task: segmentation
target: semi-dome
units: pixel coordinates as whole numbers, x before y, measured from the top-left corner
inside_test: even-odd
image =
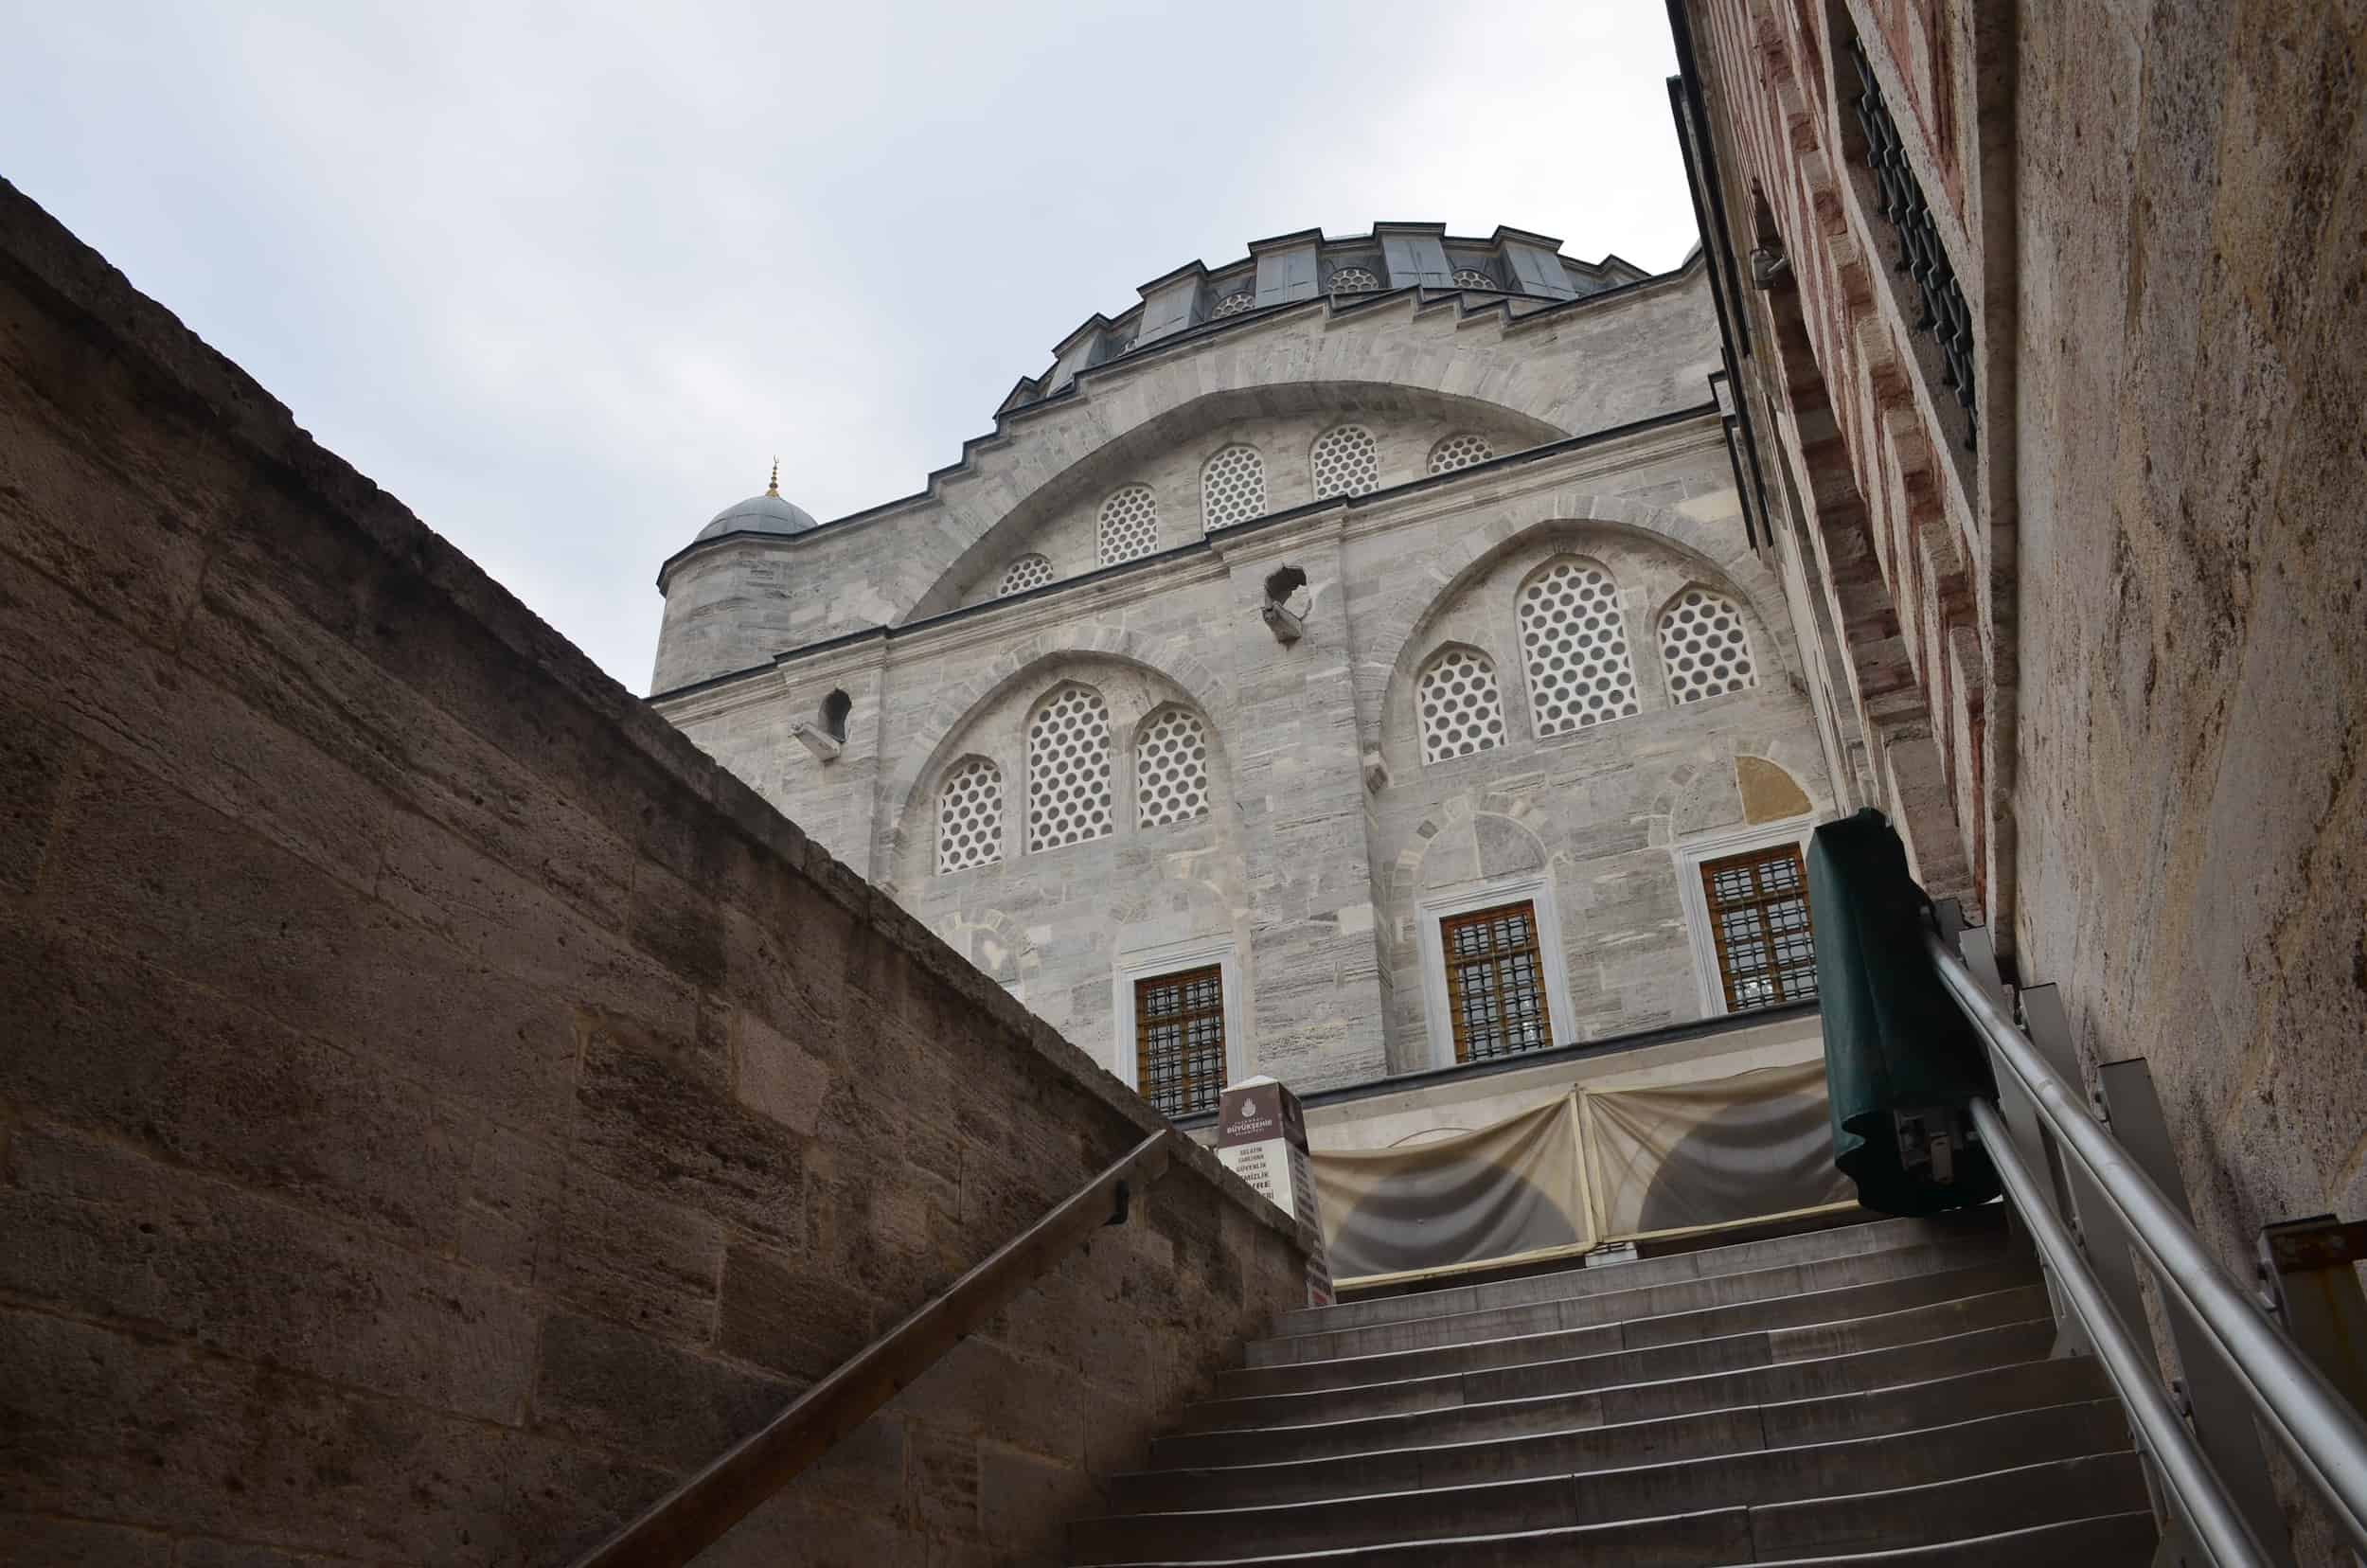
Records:
[[[765,493],[733,504],[721,511],[700,531],[694,543],[736,533],[797,534],[819,526],[812,515],[782,497],[777,490],[778,468],[776,462]]]

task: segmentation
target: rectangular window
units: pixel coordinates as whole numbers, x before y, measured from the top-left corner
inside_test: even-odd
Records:
[[[1700,870],[1726,1007],[1735,1011],[1809,1000],[1817,995],[1814,946],[1803,861],[1797,845],[1789,843],[1700,863]]]
[[[1524,901],[1443,918],[1440,927],[1456,1061],[1486,1060],[1551,1045],[1552,1036],[1534,905]]]
[[[1226,1069],[1226,1047],[1221,967],[1214,965],[1136,981],[1137,1089],[1158,1110],[1171,1117],[1216,1110]]]

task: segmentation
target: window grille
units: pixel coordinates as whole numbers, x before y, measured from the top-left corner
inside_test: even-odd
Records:
[[[1242,290],[1226,295],[1218,301],[1210,312],[1210,319],[1222,319],[1247,311],[1255,307],[1255,297],[1254,291]]]
[[[1457,268],[1452,271],[1452,281],[1458,288],[1498,291],[1499,286],[1493,277],[1484,271],[1470,268]]]
[[[1533,725],[1539,737],[1557,735],[1639,712],[1633,669],[1614,580],[1597,564],[1572,560],[1557,561],[1523,586],[1518,604],[1518,616],[1531,697]]]
[[[1262,457],[1255,449],[1242,444],[1223,448],[1209,460],[1202,471],[1203,527],[1205,531],[1263,516],[1266,509],[1265,472]]]
[[[1552,1034],[1534,904],[1524,901],[1442,918],[1440,932],[1456,1061],[1486,1060],[1551,1045]]]
[[[988,758],[973,757],[957,764],[946,774],[940,790],[937,870],[945,874],[1000,861],[1004,793],[1000,768]]]
[[[1428,764],[1501,746],[1504,737],[1504,720],[1495,669],[1490,659],[1473,650],[1450,647],[1433,661],[1418,681],[1416,696],[1423,739],[1423,761]]]
[[[1329,292],[1335,294],[1379,291],[1381,286],[1379,277],[1368,269],[1358,267],[1343,267],[1335,270],[1330,276]]]
[[[1432,450],[1429,460],[1429,472],[1433,475],[1442,474],[1491,459],[1495,455],[1488,441],[1482,436],[1468,432],[1451,435],[1438,442]]]
[[[1757,685],[1747,632],[1737,606],[1725,597],[1699,588],[1688,588],[1663,615],[1658,633],[1672,703],[1683,704],[1750,687]]]
[[[1977,448],[1978,417],[1975,387],[1975,347],[1970,310],[1921,187],[1905,153],[1903,142],[1861,39],[1853,34],[1846,46],[1860,82],[1860,91],[1851,100],[1863,138],[1866,162],[1876,182],[1880,214],[1893,226],[1899,247],[1894,270],[1906,274],[1917,288],[1921,314],[1913,327],[1934,337],[1944,357],[1943,383],[1951,389],[1967,420],[1967,448]]]
[[[1202,816],[1208,810],[1207,750],[1203,726],[1196,717],[1181,708],[1170,708],[1151,720],[1141,731],[1136,758],[1137,820],[1142,828],[1157,827]]]
[[[1731,1012],[1813,999],[1817,993],[1814,945],[1803,862],[1797,844],[1786,844],[1700,863],[1700,869],[1725,1003]]]
[[[1220,966],[1212,966],[1135,982],[1138,1090],[1157,1110],[1171,1117],[1216,1110],[1225,1073],[1226,1045]]]
[[[1026,554],[1012,561],[1006,569],[1000,589],[1001,595],[1007,596],[1043,585],[1053,579],[1052,566],[1046,558],[1039,554]]]
[[[1108,713],[1100,695],[1081,686],[1069,685],[1059,688],[1035,713],[1027,733],[1028,849],[1032,851],[1057,847],[1111,834],[1113,824]]]
[[[1315,498],[1365,494],[1378,488],[1378,466],[1375,441],[1367,431],[1357,425],[1339,425],[1326,432],[1315,441],[1309,456]]]
[[[1098,521],[1098,559],[1102,565],[1115,564],[1152,553],[1158,543],[1156,498],[1146,485],[1128,485],[1110,495],[1100,507]]]

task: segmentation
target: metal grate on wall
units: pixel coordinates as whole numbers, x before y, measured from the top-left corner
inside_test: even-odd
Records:
[[[1913,326],[1935,338],[1943,355],[1943,378],[1967,419],[1967,447],[1977,448],[1978,418],[1975,400],[1975,348],[1971,312],[1922,188],[1908,160],[1896,122],[1889,109],[1861,36],[1853,35],[1846,47],[1859,78],[1860,92],[1851,99],[1862,135],[1867,165],[1878,187],[1880,214],[1892,225],[1899,249],[1893,267],[1910,277],[1917,287],[1921,314]]]
[[[1214,966],[1136,982],[1137,1090],[1157,1109],[1171,1117],[1216,1110],[1225,1073],[1225,1042],[1221,968]]]
[[[1533,903],[1524,901],[1442,918],[1440,931],[1457,1062],[1485,1060],[1549,1046],[1552,1042],[1548,1002],[1543,983],[1538,929]]]
[[[1734,1012],[1813,999],[1817,993],[1814,942],[1803,861],[1797,845],[1786,844],[1701,863],[1700,867],[1726,1007]]]

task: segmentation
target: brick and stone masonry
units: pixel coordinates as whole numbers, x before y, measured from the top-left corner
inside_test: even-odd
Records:
[[[129,1564],[561,1561],[726,1446],[1158,1125],[1146,1107],[632,698],[9,187],[0,193],[0,1562]],[[1137,1223],[1098,1237],[713,1553],[713,1560],[887,1564],[1046,1560],[1058,1529],[1249,1333],[1304,1297],[1304,1248],[1274,1213],[1196,1149],[1142,1202]]]

